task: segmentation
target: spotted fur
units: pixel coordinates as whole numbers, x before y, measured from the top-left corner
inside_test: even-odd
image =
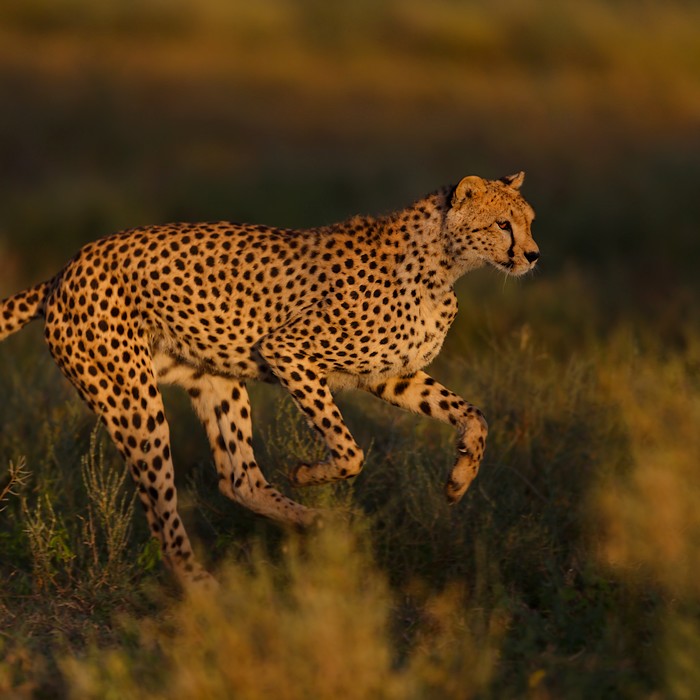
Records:
[[[446,486],[446,497],[453,503],[460,499],[475,476],[484,451],[487,428],[482,412],[422,372],[438,353],[458,308],[453,283],[466,272],[487,263],[515,276],[531,270],[540,255],[529,229],[535,214],[519,193],[523,173],[494,182],[471,176],[384,218],[358,218],[326,227],[300,231],[231,223],[179,224],[132,229],[88,244],[52,279],[0,302],[0,340],[39,316],[45,318],[45,339],[58,366],[104,423],[135,480],[152,534],[161,542],[164,558],[184,584],[211,580],[195,559],[178,510],[168,426],[158,383],[180,384],[186,389],[211,443],[221,491],[235,502],[281,522],[305,527],[317,514],[286,497],[267,482],[253,454],[250,406],[246,386],[247,380],[280,381],[327,444],[328,458],[317,464],[302,464],[290,475],[294,485],[321,484],[358,475],[364,454],[349,432],[332,397],[333,389],[360,387],[397,406],[450,423],[457,431],[457,459]]]

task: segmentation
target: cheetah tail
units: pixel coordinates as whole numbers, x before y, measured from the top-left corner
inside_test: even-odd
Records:
[[[47,281],[0,301],[0,341],[19,330],[33,320],[44,315],[44,308],[47,296],[52,286],[52,281]]]

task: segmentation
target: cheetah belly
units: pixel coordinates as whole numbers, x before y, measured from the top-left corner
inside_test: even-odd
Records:
[[[151,338],[152,349],[181,362],[211,374],[266,381],[275,381],[267,362],[260,354],[258,347],[259,341],[278,327],[290,321],[303,307],[303,295],[298,295],[296,305],[280,304],[284,308],[274,318],[270,318],[264,301],[252,305],[247,298],[245,308],[233,313],[190,313],[186,319],[178,316],[174,319],[166,316],[160,308],[148,309],[144,316]],[[230,307],[237,309],[237,298],[227,300]]]

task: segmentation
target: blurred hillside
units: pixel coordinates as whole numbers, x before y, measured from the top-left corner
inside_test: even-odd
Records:
[[[601,284],[628,304],[666,305],[669,295],[694,298],[700,288],[695,266],[700,254],[698,183],[700,179],[700,7],[690,2],[495,0],[488,2],[362,0],[352,3],[198,0],[101,0],[3,0],[0,13],[0,292],[51,273],[83,242],[123,227],[179,219],[234,219],[293,226],[315,225],[358,213],[395,209],[439,186],[471,172],[493,177],[524,168],[528,173],[525,193],[538,210],[536,233],[543,252],[542,274],[551,279],[575,267],[590,290]]]

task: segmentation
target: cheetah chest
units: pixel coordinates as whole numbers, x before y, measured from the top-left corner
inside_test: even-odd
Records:
[[[378,377],[412,373],[426,366],[436,357],[442,346],[446,334],[457,312],[457,300],[452,290],[437,299],[402,301],[369,310],[369,314],[359,316],[361,323],[347,323],[336,315],[331,305],[324,315],[324,325],[313,329],[318,356],[330,361],[332,371],[354,375]]]
[[[425,301],[419,306],[415,315],[415,325],[411,327],[415,332],[401,356],[401,370],[412,372],[422,369],[433,361],[441,349],[447,333],[457,313],[457,301],[455,293],[451,290],[437,302],[430,300]]]

